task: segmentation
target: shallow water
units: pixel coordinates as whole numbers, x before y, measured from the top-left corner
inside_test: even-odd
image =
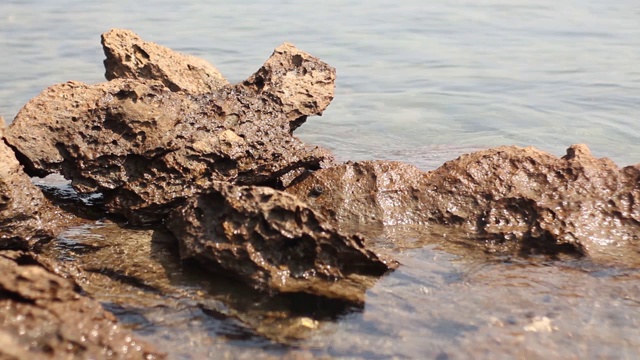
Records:
[[[113,27],[131,28],[145,39],[210,60],[234,83],[253,73],[280,43],[287,40],[338,68],[336,98],[322,117],[313,117],[295,133],[307,142],[327,147],[343,159],[397,159],[430,169],[465,152],[497,145],[532,145],[560,156],[572,143],[587,143],[596,156],[608,156],[621,165],[640,162],[640,129],[635,121],[640,113],[640,7],[636,0],[593,0],[527,1],[507,0],[404,2],[379,1],[181,1],[129,2],[6,0],[0,1],[0,114],[9,122],[25,102],[49,85],[74,79],[90,83],[104,81],[99,34]],[[332,356],[382,358],[636,358],[640,345],[640,279],[637,270],[603,268],[587,262],[499,259],[466,253],[442,245],[442,239],[420,239],[418,235],[394,249],[403,266],[369,291],[364,309],[349,309],[316,319],[317,308],[291,314],[290,299],[265,300],[243,288],[183,274],[168,250],[154,246],[156,266],[131,278],[117,272],[95,273],[131,287],[117,296],[94,288],[92,293],[138,333],[171,353],[173,358],[284,356]],[[101,222],[70,229],[57,244],[60,259],[75,260],[97,251],[94,244],[108,238],[135,239],[113,225]],[[278,334],[305,328],[301,340],[282,339]],[[57,196],[69,196],[62,184],[54,184],[61,189]],[[109,243],[115,253],[127,246]],[[171,280],[179,295],[169,295]],[[265,314],[285,314],[277,321]]]
[[[380,239],[402,264],[398,270],[384,277],[368,291],[364,308],[307,297],[271,296],[258,293],[236,282],[180,263],[170,236],[157,231],[121,228],[107,220],[70,228],[49,246],[48,254],[81,266],[86,272],[81,286],[142,337],[177,359],[221,358],[318,357],[376,358],[528,358],[636,358],[640,345],[640,269],[607,268],[584,260],[507,259],[485,254],[474,249],[454,248],[444,239],[422,237],[409,229],[388,229],[386,239]]]

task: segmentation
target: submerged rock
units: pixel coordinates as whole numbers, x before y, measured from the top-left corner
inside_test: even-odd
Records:
[[[52,206],[39,189],[33,185],[12,151],[3,141],[4,119],[0,118],[0,249],[21,249],[25,250],[36,247],[37,245],[54,237],[59,230],[59,222],[63,218],[59,210]]]
[[[55,85],[47,89],[24,106],[6,132],[6,140],[20,155],[29,174],[41,176],[57,172],[72,180],[73,187],[81,193],[102,192],[105,196],[105,205],[110,211],[124,215],[136,224],[160,220],[176,202],[209,188],[214,181],[227,181],[239,184],[279,184],[281,176],[299,169],[316,169],[331,156],[324,149],[308,147],[292,135],[292,131],[302,123],[308,115],[321,114],[333,97],[335,69],[286,43],[277,49],[261,69],[242,84],[225,86],[217,91],[201,95],[191,95],[172,91],[160,82],[149,80],[118,79],[98,85],[88,85],[77,82]]]
[[[521,254],[536,252],[557,253],[566,252],[589,256],[598,260],[626,261],[640,254],[640,167],[636,165],[619,169],[611,160],[594,158],[585,145],[574,145],[568,149],[566,157],[558,158],[533,148],[505,147],[476,152],[446,163],[434,171],[423,173],[408,165],[379,161],[352,163],[317,171],[286,190],[299,197],[338,223],[361,223],[362,225],[423,224],[437,223],[461,227],[480,236],[492,250]]]
[[[135,339],[129,331],[122,328],[111,314],[105,311],[98,302],[77,293],[73,283],[49,272],[39,265],[37,259],[26,253],[11,251],[1,251],[0,256],[0,306],[0,358],[15,359],[76,359],[92,358],[97,359],[113,358],[128,359],[155,359],[164,357],[149,346]]]
[[[161,82],[172,91],[182,91],[193,94],[201,94],[216,91],[229,83],[213,65],[198,57],[178,53],[168,48],[150,42],[146,42],[130,30],[118,29],[114,29],[101,35],[104,52],[106,56],[104,63],[106,71],[105,76],[108,80],[119,79],[156,80]]]
[[[292,195],[266,187],[251,187],[217,183],[212,191],[191,198],[170,217],[166,225],[179,240],[181,257],[185,259],[195,259],[205,267],[239,279],[259,289],[288,293],[308,293],[360,303],[364,301],[364,292],[371,281],[366,281],[364,276],[379,277],[398,265],[393,261],[385,260],[365,248],[365,240],[357,235],[344,235],[335,229],[322,217]]]

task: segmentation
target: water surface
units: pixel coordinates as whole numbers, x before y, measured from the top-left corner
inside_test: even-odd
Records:
[[[389,158],[407,160],[428,168],[469,149],[511,144],[535,146],[559,155],[572,143],[587,143],[596,155],[611,157],[621,165],[638,163],[640,156],[640,130],[635,121],[640,109],[640,7],[636,0],[565,0],[521,1],[517,0],[447,1],[285,1],[156,1],[152,2],[4,0],[0,5],[0,113],[9,121],[26,101],[51,84],[73,79],[91,83],[103,81],[102,54],[98,35],[113,27],[130,28],[146,39],[210,60],[232,81],[240,81],[257,69],[279,43],[287,40],[338,68],[337,96],[322,118],[313,118],[297,132],[304,140],[333,149],[342,159]],[[434,147],[438,160],[428,157]]]
[[[279,44],[287,40],[338,68],[336,98],[322,117],[311,118],[296,132],[304,141],[331,149],[342,159],[400,159],[429,170],[467,151],[501,145],[532,145],[560,156],[573,143],[587,143],[596,156],[607,156],[623,166],[640,162],[640,67],[640,4],[635,0],[548,0],[360,1],[156,1],[152,2],[4,0],[0,4],[0,114],[9,122],[25,102],[51,84],[72,80],[94,83],[104,81],[99,35],[113,27],[131,28],[145,39],[210,60],[230,81],[237,82],[252,74]],[[365,307],[336,313],[334,317],[317,317],[314,311],[293,314],[285,308],[282,322],[264,322],[284,300],[258,300],[245,289],[231,290],[232,285],[205,285],[201,278],[189,280],[161,246],[150,248],[163,281],[150,276],[133,282],[129,293],[110,293],[94,289],[93,294],[142,337],[157,344],[174,358],[287,356],[303,358],[313,356],[383,358],[636,358],[640,347],[640,276],[637,270],[600,267],[585,261],[550,261],[538,259],[498,259],[482,255],[472,256],[447,248],[443,239],[421,239],[418,233],[413,240],[405,236],[395,250],[403,266],[369,291]],[[63,233],[56,250],[62,260],[78,260],[84,253],[111,246],[117,254],[125,245],[108,239],[134,239],[133,235],[108,223],[98,222]],[[288,329],[294,320],[308,328],[300,340],[282,340],[277,328]],[[177,293],[167,290],[171,281]]]

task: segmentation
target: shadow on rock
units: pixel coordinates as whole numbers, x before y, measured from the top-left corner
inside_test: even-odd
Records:
[[[32,183],[37,186],[51,203],[68,213],[80,219],[95,221],[103,219],[107,217],[117,220],[123,221],[123,218],[113,214],[109,214],[104,205],[104,196],[99,193],[78,194],[72,186],[71,183],[59,174],[52,174],[42,178],[31,178]]]

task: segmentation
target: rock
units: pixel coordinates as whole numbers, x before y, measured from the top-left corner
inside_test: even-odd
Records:
[[[0,358],[17,359],[84,359],[88,358],[101,359],[111,358],[134,359],[155,359],[164,357],[149,346],[135,339],[130,332],[117,323],[112,315],[104,310],[99,303],[76,292],[73,283],[49,272],[39,265],[34,257],[26,253],[11,251],[1,251],[0,256],[0,309]]]
[[[257,72],[243,82],[243,85],[253,89],[257,93],[277,103],[282,104],[281,110],[291,122],[290,131],[292,132],[303,123],[308,115],[316,114],[320,115],[328,107],[334,96],[336,74],[334,69],[318,59],[298,49],[290,43],[285,43],[274,50],[271,56]]]
[[[425,194],[425,173],[413,166],[405,163],[392,161],[363,161],[361,162],[351,162],[311,173],[306,179],[296,182],[285,191],[297,196],[326,217],[343,226],[367,228],[371,226],[426,223],[424,217],[428,204],[420,196]]]
[[[101,35],[104,52],[106,56],[104,63],[106,70],[105,76],[107,80],[119,79],[156,80],[161,82],[172,91],[181,91],[192,94],[201,94],[216,91],[228,84],[227,80],[222,76],[216,68],[204,60],[193,56],[180,54],[172,50],[154,43],[144,41],[137,35],[129,30],[113,29]]]
[[[227,181],[239,184],[267,184],[278,186],[281,176],[299,169],[316,169],[331,157],[326,150],[308,147],[290,133],[310,115],[321,114],[333,96],[335,69],[287,44],[279,47],[261,69],[243,84],[222,87],[219,91],[202,95],[189,95],[173,92],[158,81],[119,79],[93,86],[75,82],[55,85],[45,90],[23,107],[7,131],[6,140],[19,153],[28,174],[42,176],[56,172],[63,174],[79,193],[102,192],[105,196],[105,206],[112,212],[122,214],[136,224],[161,220],[169,209],[179,201],[209,188],[214,181]]]
[[[334,168],[320,170],[286,190],[337,222],[360,223],[362,227],[373,225],[412,224],[445,224],[463,228],[478,235],[492,250],[517,254],[525,254],[539,252],[556,254],[565,252],[589,256],[597,260],[622,262],[640,254],[640,165],[619,169],[611,160],[594,158],[585,145],[575,145],[568,148],[566,157],[558,158],[533,148],[505,147],[476,152],[446,163],[436,170],[421,174],[415,168],[397,163],[379,162],[348,163]]]
[[[107,220],[98,223],[71,227],[63,235],[60,241],[47,243],[39,259],[46,268],[73,278],[85,292],[97,300],[129,326],[141,326],[155,331],[138,333],[141,338],[153,344],[158,350],[169,353],[171,358],[209,358],[208,351],[213,346],[231,347],[245,356],[247,350],[225,342],[224,338],[242,333],[249,339],[266,339],[281,344],[313,337],[319,328],[351,313],[362,311],[364,304],[357,306],[351,303],[304,294],[265,294],[233,278],[216,276],[196,263],[185,263],[180,260],[175,237],[162,229],[155,230],[123,227]],[[215,335],[216,340],[212,345],[209,333],[202,329],[220,328]],[[43,260],[54,259],[49,267]]]
[[[28,249],[36,247],[42,243],[51,239],[60,229],[60,223],[64,218],[58,209],[52,206],[37,187],[32,184],[29,177],[25,174],[20,164],[17,160],[12,150],[2,141],[4,120],[0,116],[0,249]]]
[[[179,239],[181,258],[196,260],[208,268],[236,278],[259,289],[288,293],[307,293],[359,303],[364,301],[364,292],[371,282],[363,280],[365,276],[379,277],[398,265],[394,261],[385,260],[365,248],[365,240],[357,235],[344,235],[335,229],[322,217],[292,195],[266,187],[237,186],[217,182],[211,192],[201,194],[190,199],[170,216],[167,227]]]
[[[441,190],[436,191],[432,200],[434,216],[451,223],[466,222],[466,225],[482,234],[498,240],[516,240],[523,243],[520,248],[545,250],[546,244],[565,246],[595,258],[624,258],[640,251],[638,239],[640,232],[640,169],[638,165],[619,169],[611,160],[594,158],[585,145],[572,145],[564,157],[559,158],[532,148],[504,147],[475,153],[447,163],[430,174],[430,185]],[[441,189],[456,190],[452,195]]]

